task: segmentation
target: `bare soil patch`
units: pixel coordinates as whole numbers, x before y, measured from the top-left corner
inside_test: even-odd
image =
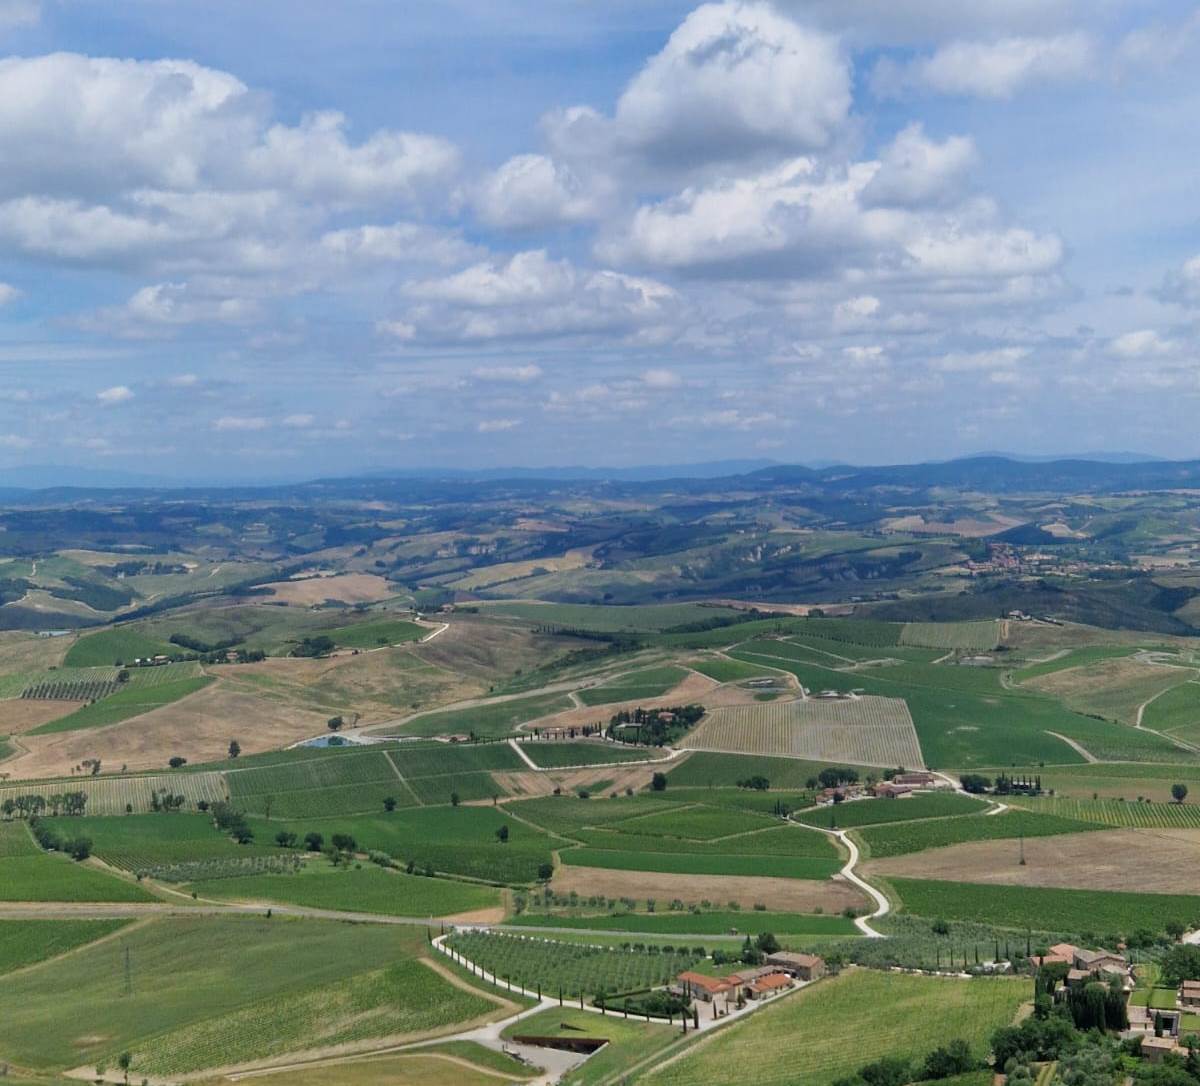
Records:
[[[9,699],[0,703],[0,734],[21,734],[43,724],[67,715],[82,707],[87,702],[77,701],[19,699]]]
[[[1196,676],[1193,670],[1150,663],[1138,655],[1106,660],[1086,666],[1061,670],[1031,679],[1025,685],[1051,694],[1073,708],[1114,718],[1131,725],[1136,724],[1137,710],[1140,705],[1168,689]]]
[[[270,583],[263,586],[272,590],[273,594],[271,598],[274,602],[282,601],[294,606],[314,606],[331,599],[349,604],[380,601],[399,595],[395,586],[378,575],[363,573],[349,573],[325,577],[314,577]]]
[[[1025,866],[1019,864],[1020,846],[1015,840],[971,842],[890,859],[867,862],[863,874],[992,884],[1171,893],[1195,893],[1200,862],[1200,830],[1113,830],[1026,839],[1024,843]]]
[[[84,759],[100,757],[105,767],[125,766],[131,770],[163,768],[172,755],[182,755],[192,763],[226,758],[229,741],[236,738],[246,754],[272,750],[325,731],[327,716],[282,705],[218,682],[174,703],[108,727],[24,737],[21,742],[29,750],[4,765],[14,779],[66,775]]]
[[[722,904],[736,900],[743,909],[750,909],[757,902],[774,911],[812,912],[819,908],[830,913],[838,913],[848,906],[858,908],[868,905],[867,897],[852,884],[840,879],[824,881],[766,877],[748,877],[670,874],[570,866],[558,867],[550,885],[554,891],[568,894],[573,890],[585,897],[601,894],[611,897],[654,898],[672,900],[677,898],[688,904],[706,900]]]

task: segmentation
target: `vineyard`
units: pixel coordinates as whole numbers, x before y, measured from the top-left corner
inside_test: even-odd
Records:
[[[751,813],[719,809],[697,805],[681,807],[671,811],[637,816],[627,820],[609,824],[609,828],[620,833],[664,835],[669,837],[708,840],[770,828],[778,823],[770,818]]]
[[[31,686],[22,691],[21,698],[27,700],[94,701],[116,692],[120,685],[115,679],[107,680],[92,679],[75,681],[63,680],[42,681]]]
[[[1058,816],[1063,818],[1115,827],[1154,828],[1200,828],[1200,803],[1160,803],[1070,799],[1058,797],[1013,797],[1011,803],[1033,812]]]
[[[152,793],[165,791],[184,796],[188,806],[194,807],[198,801],[216,802],[225,799],[224,777],[216,771],[121,777],[114,776],[82,777],[40,783],[30,782],[0,786],[0,804],[6,799],[26,794],[48,795],[53,791],[82,791],[88,796],[85,812],[89,815],[112,815],[150,812]]]
[[[867,826],[856,835],[866,845],[870,858],[885,858],[974,841],[1050,836],[1103,829],[1102,825],[1045,814],[1033,814],[1022,811],[1009,811],[997,816],[941,819],[899,824]]]
[[[912,622],[905,624],[900,636],[900,645],[934,648],[989,651],[997,647],[1000,639],[1000,624],[995,620],[933,623]]]
[[[844,699],[819,699],[716,708],[710,711],[696,728],[678,744],[685,748],[768,755],[787,755],[822,762],[846,762],[858,765],[916,768],[924,765],[913,722],[903,699],[864,696]]]
[[[610,744],[590,742],[546,742],[522,743],[522,749],[531,760],[540,767],[549,769],[600,764],[647,761],[651,756],[651,752],[644,749],[628,749]]]
[[[505,981],[552,996],[561,991],[564,997],[577,999],[582,995],[590,1001],[601,993],[610,994],[638,991],[667,984],[681,972],[693,967],[701,956],[686,948],[647,948],[639,949],[560,942],[536,937],[494,932],[466,931],[453,934],[446,941],[447,946],[471,962]]]
[[[630,870],[676,874],[753,877],[771,877],[816,880],[829,879],[842,868],[842,860],[803,856],[743,854],[732,850],[726,853],[676,853],[605,850],[584,847],[563,850],[559,857],[565,865],[622,870]]]
[[[277,815],[281,817],[310,817],[382,809],[384,798],[396,798],[398,807],[414,805],[416,799],[404,787],[386,753],[379,751],[354,752],[226,772],[231,801],[248,813]]]
[[[298,853],[285,854],[266,854],[180,862],[180,863],[128,867],[134,874],[172,883],[186,883],[201,880],[225,879],[259,875],[277,875],[296,874],[303,865],[303,857]]]

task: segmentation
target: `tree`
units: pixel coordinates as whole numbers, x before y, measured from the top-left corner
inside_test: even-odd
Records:
[[[386,812],[392,812],[396,809],[397,803],[396,798],[392,796],[384,797],[383,804]]]
[[[344,721],[342,715],[337,715],[328,719],[327,725],[330,730],[336,732],[343,726]]]
[[[352,835],[344,833],[336,833],[332,835],[331,842],[335,850],[346,853],[354,853],[357,849],[356,839]]]
[[[770,932],[763,932],[758,935],[756,941],[757,949],[765,955],[777,953],[780,949],[780,945],[778,940],[774,934]]]
[[[233,826],[231,833],[234,840],[239,844],[248,844],[253,841],[254,835],[253,830],[243,822]]]
[[[129,1074],[132,1064],[132,1056],[130,1052],[126,1051],[120,1054],[117,1061],[119,1069],[123,1072],[124,1078],[124,1082],[128,1085],[129,1079]]]
[[[171,769],[176,769],[181,767],[187,763],[187,758],[177,755],[170,758],[168,763]]]
[[[460,795],[456,792],[452,792],[450,798],[451,805],[455,807],[459,806],[460,802]]]
[[[324,839],[321,833],[314,831],[309,831],[305,836],[304,840],[307,851],[316,853],[321,851],[324,844]]]
[[[68,843],[67,850],[75,861],[81,861],[87,859],[91,854],[92,847],[93,843],[91,839],[86,837],[79,837]]]
[[[507,824],[503,824],[495,831],[495,835],[498,841],[502,844],[507,843],[509,836],[509,829]]]
[[[992,785],[992,780],[985,776],[978,774],[964,774],[960,776],[960,782],[964,790],[969,793],[976,794],[980,794],[987,791]]]
[[[1175,802],[1182,804],[1185,800],[1189,791],[1187,785],[1182,783],[1174,783],[1171,788],[1171,794]]]
[[[228,754],[230,759],[235,759],[241,754],[241,747],[239,742],[235,739],[230,741],[228,748]]]
[[[537,877],[539,881],[547,882],[553,877],[554,869],[552,863],[541,863],[538,868]]]
[[[1160,984],[1165,987],[1177,987],[1185,980],[1200,980],[1200,946],[1192,944],[1180,944],[1169,949],[1160,960]]]
[[[281,830],[276,833],[275,838],[276,842],[280,847],[289,849],[295,847],[297,836],[293,831]]]
[[[661,792],[666,790],[667,786],[667,779],[666,775],[660,772],[655,772],[652,777],[651,784],[652,791]]]
[[[943,1079],[973,1071],[981,1066],[980,1061],[973,1056],[966,1041],[960,1039],[956,1039],[928,1054],[925,1060],[922,1075],[922,1079]]]

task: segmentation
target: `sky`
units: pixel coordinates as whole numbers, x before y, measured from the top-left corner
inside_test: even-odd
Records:
[[[415,6],[385,0],[0,0],[0,467],[52,464],[187,478],[297,478],[390,468],[669,464],[738,458],[895,464],[999,450],[1031,455],[1126,450],[1173,458],[1200,457],[1200,231],[1197,226],[1200,6],[1166,0],[728,0],[700,5],[653,0],[449,0]]]

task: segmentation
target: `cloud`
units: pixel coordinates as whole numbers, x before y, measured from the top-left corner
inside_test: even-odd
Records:
[[[505,228],[520,229],[583,221],[594,217],[598,212],[597,199],[586,192],[578,176],[566,165],[542,154],[523,154],[511,158],[481,182],[474,193],[473,202],[479,217],[489,225]]]
[[[195,284],[181,283],[160,283],[138,289],[124,305],[102,309],[81,319],[81,325],[89,330],[110,332],[123,336],[138,338],[172,334],[182,327],[197,324],[243,324],[261,317],[261,307],[253,300],[226,296],[220,291],[214,291]]]
[[[1159,298],[1163,301],[1191,307],[1200,306],[1200,254],[1187,260],[1179,267],[1168,272],[1158,293]]]
[[[458,233],[419,223],[398,222],[390,225],[371,224],[327,232],[320,239],[320,245],[325,253],[343,260],[384,261],[411,264],[453,265],[480,256],[480,249],[462,239]]]
[[[569,260],[552,260],[545,250],[532,250],[475,264],[449,277],[410,283],[405,292],[420,304],[402,316],[401,326],[421,338],[473,341],[509,338],[533,338],[584,335],[633,335],[657,329],[661,332],[674,320],[678,308],[676,292],[661,282],[608,270],[577,269]]]
[[[957,41],[944,46],[931,56],[900,65],[886,57],[876,66],[872,78],[872,90],[880,97],[898,96],[916,88],[952,95],[1006,99],[1033,84],[1074,80],[1088,76],[1096,67],[1095,48],[1090,38],[1080,31],[1048,37],[1008,37],[993,41]]]
[[[212,425],[213,429],[219,432],[257,432],[269,428],[270,422],[267,418],[256,416],[233,416],[228,415],[217,418]]]
[[[284,427],[292,429],[306,429],[312,427],[315,421],[315,416],[307,413],[298,413],[285,416],[280,422]]]
[[[830,147],[847,121],[852,100],[850,64],[834,37],[799,25],[766,3],[731,0],[700,5],[677,27],[662,50],[649,59],[620,96],[612,119],[585,105],[550,112],[543,120],[543,130],[557,160],[584,164],[602,173],[633,168],[669,173],[760,157]]]
[[[683,380],[678,373],[666,368],[652,368],[643,372],[641,376],[642,383],[650,388],[664,390],[675,389],[682,386]]]
[[[6,305],[16,300],[22,294],[17,288],[7,283],[0,282],[0,306]]]
[[[882,153],[878,170],[863,190],[862,201],[865,206],[915,207],[950,204],[960,196],[965,178],[979,161],[973,141],[968,137],[953,136],[940,143],[926,138],[922,125],[914,123],[903,129]]]
[[[502,366],[478,367],[472,370],[472,376],[477,380],[487,382],[512,383],[525,384],[536,380],[543,376],[542,369],[536,363],[516,366]]]
[[[497,418],[480,421],[477,426],[477,432],[483,434],[503,432],[511,430],[521,425],[520,420],[508,418]]]
[[[27,437],[10,433],[0,434],[0,447],[16,450],[25,450],[33,447],[34,442]]]
[[[866,206],[863,197],[883,168],[880,163],[857,163],[845,168],[825,169],[809,158],[800,158],[758,175],[685,190],[674,198],[638,208],[622,234],[612,236],[598,246],[599,256],[609,261],[634,260],[650,266],[726,278],[811,278],[853,274],[859,282],[900,278],[977,280],[1044,275],[1061,263],[1063,246],[1058,238],[996,223],[995,207],[983,201],[947,209],[897,209]]]
[[[1029,357],[1031,353],[1030,348],[1020,347],[1002,347],[983,351],[950,353],[933,360],[932,365],[934,369],[947,373],[993,373],[1010,370]]]
[[[1177,346],[1174,342],[1163,339],[1155,330],[1143,329],[1126,333],[1111,339],[1107,346],[1108,352],[1117,357],[1127,359],[1135,359],[1166,356],[1173,353]]]
[[[134,398],[134,393],[130,388],[124,385],[116,385],[96,393],[96,399],[105,406],[111,406],[126,402]]]

